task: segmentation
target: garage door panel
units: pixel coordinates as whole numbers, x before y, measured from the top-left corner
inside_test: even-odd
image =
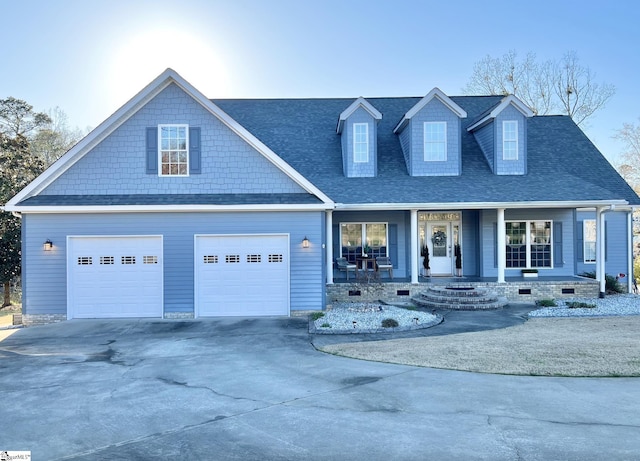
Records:
[[[289,240],[287,235],[246,235],[242,236],[197,236],[196,241],[196,297],[199,316],[276,315],[288,315],[289,311]]]
[[[162,237],[69,237],[69,311],[72,317],[83,318],[139,317],[162,317],[163,284],[162,249]]]

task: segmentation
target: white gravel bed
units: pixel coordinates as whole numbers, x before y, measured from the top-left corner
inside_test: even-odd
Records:
[[[327,334],[372,333],[405,331],[429,327],[438,324],[442,321],[441,317],[420,311],[410,310],[394,306],[375,303],[335,303],[330,310],[324,311],[324,316],[310,323],[310,329],[312,333]],[[382,321],[390,318],[398,321],[398,327],[382,328]]]
[[[546,307],[529,312],[529,317],[577,317],[602,316],[640,315],[640,296],[632,294],[618,294],[616,295],[608,295],[604,298],[573,298],[561,300],[555,300],[558,305],[557,307]],[[594,308],[570,308],[565,304],[569,302],[581,302],[591,304],[597,306]]]

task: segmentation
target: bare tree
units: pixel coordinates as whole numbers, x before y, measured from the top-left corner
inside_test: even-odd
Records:
[[[622,161],[618,168],[618,170],[628,183],[638,192],[640,192],[640,124],[624,123],[622,129],[618,130],[615,138],[621,141],[626,145],[621,157]]]
[[[558,112],[568,115],[579,125],[585,122],[594,112],[603,107],[615,92],[615,88],[608,84],[595,82],[595,76],[590,69],[580,65],[575,51],[567,53],[561,61],[538,61],[534,53],[527,53],[524,59],[518,59],[516,51],[512,50],[501,57],[495,58],[488,55],[474,65],[473,73],[463,92],[467,94],[484,94],[515,95],[531,108],[535,114],[542,115]]]
[[[31,140],[30,145],[30,150],[32,154],[41,158],[45,165],[49,165],[59,158],[82,138],[84,134],[79,128],[71,129],[68,124],[68,118],[65,112],[57,106],[53,109],[49,110],[48,115],[50,122],[39,128]]]
[[[554,85],[563,113],[570,116],[579,126],[595,112],[604,106],[609,99],[615,94],[615,87],[610,84],[595,82],[595,76],[590,69],[580,65],[576,52],[570,52],[565,54],[562,61],[557,65],[554,74]]]

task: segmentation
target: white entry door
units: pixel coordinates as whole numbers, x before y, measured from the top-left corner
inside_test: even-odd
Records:
[[[451,223],[445,222],[429,222],[427,228],[427,237],[430,253],[430,266],[432,275],[452,275],[453,265],[453,244],[451,230]]]
[[[67,257],[68,278],[67,283],[68,305],[68,318],[74,318],[163,317],[163,271],[162,236],[83,236],[68,238]]]
[[[196,315],[201,316],[244,316],[289,315],[289,239],[288,235],[196,235],[195,248],[195,287]]]

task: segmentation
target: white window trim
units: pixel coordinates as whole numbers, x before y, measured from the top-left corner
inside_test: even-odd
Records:
[[[353,123],[353,159],[354,163],[369,163],[369,123]],[[365,135],[366,141],[363,143],[357,143],[356,130],[357,127],[365,127]],[[356,146],[359,144],[364,144],[365,148],[366,154],[364,159],[357,157]]]
[[[425,162],[442,162],[447,161],[448,157],[447,129],[447,122],[443,121],[439,121],[437,122],[424,122],[423,127],[423,158]],[[444,127],[444,142],[443,140],[444,148],[444,159],[427,159],[427,144],[437,144],[432,142],[427,142],[427,135],[426,137],[427,129],[428,125],[439,125]],[[440,142],[436,143],[440,145]]]
[[[587,223],[589,222],[593,223],[594,229],[596,224],[596,219],[584,219],[583,222],[583,263],[588,264],[596,264],[596,255],[594,254],[594,260],[586,260],[587,250],[587,243],[593,242],[595,244],[597,240],[587,240],[586,235],[587,235],[586,231]]]
[[[519,125],[517,120],[504,120],[502,123],[502,148],[503,160],[510,161],[517,161],[519,158],[519,144],[518,140],[519,136]],[[515,142],[515,157],[507,157],[506,152],[505,146],[507,142]],[[506,127],[513,124],[515,127],[515,139],[506,140]]]
[[[552,220],[541,219],[523,220],[516,219],[505,221],[505,224],[518,222],[519,223],[525,222],[525,234],[526,260],[526,267],[506,267],[507,270],[537,269],[542,270],[554,269],[554,237],[553,230],[554,226]],[[550,266],[542,266],[532,267],[531,248],[532,244],[531,239],[531,224],[535,222],[550,223],[550,240],[549,244],[550,250]]]
[[[158,124],[158,137],[157,141],[158,147],[158,177],[188,177],[189,175],[190,162],[189,153],[189,124]],[[185,128],[186,154],[186,174],[162,174],[162,128],[166,128],[168,127]]]

